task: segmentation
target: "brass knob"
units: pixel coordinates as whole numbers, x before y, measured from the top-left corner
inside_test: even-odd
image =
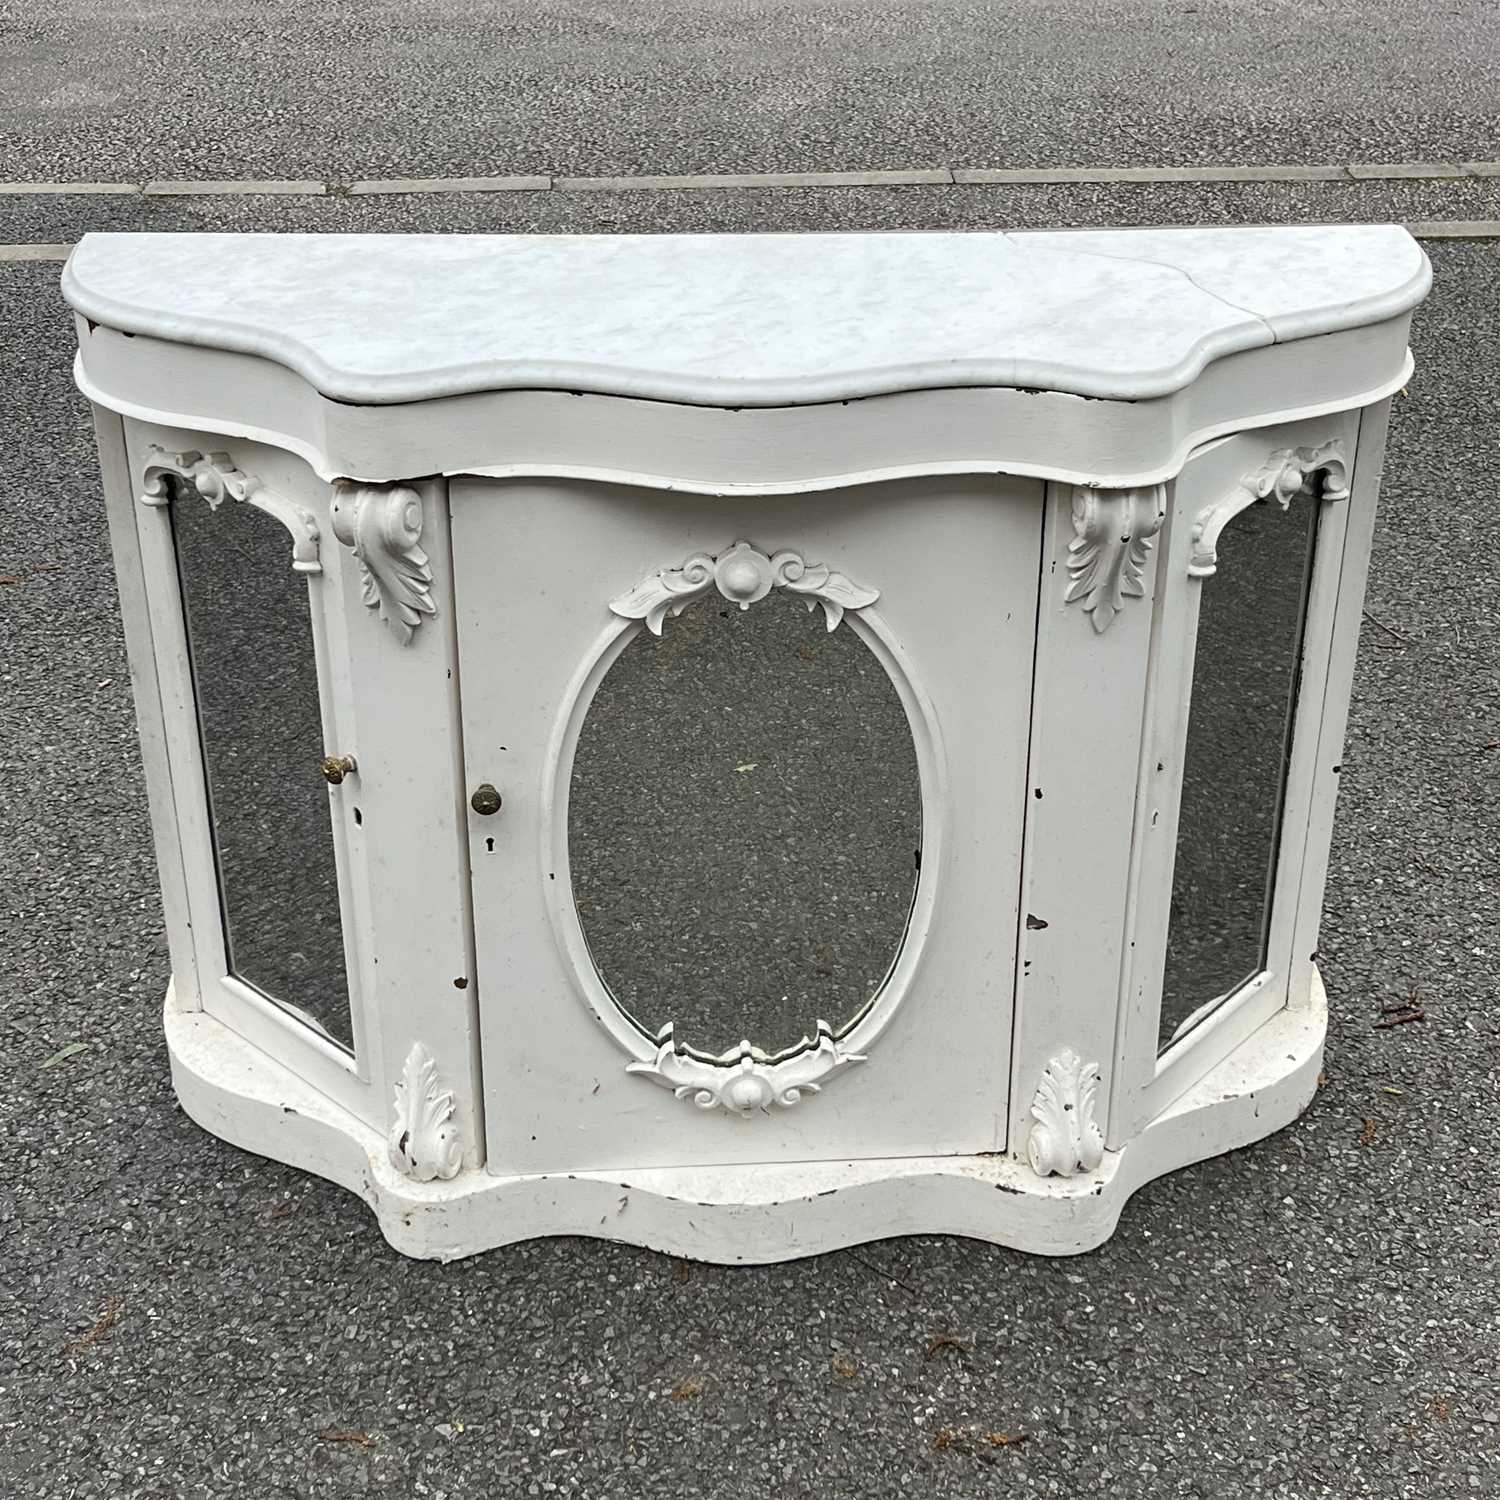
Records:
[[[501,795],[491,783],[483,783],[475,789],[470,800],[470,805],[476,813],[485,816],[493,815],[501,809],[502,803]]]
[[[346,776],[356,770],[356,761],[351,755],[325,757],[320,763],[319,770],[330,785],[339,785]]]

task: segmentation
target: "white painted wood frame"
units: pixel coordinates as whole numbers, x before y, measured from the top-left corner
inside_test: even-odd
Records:
[[[224,1138],[358,1191],[400,1251],[445,1259],[537,1235],[582,1232],[728,1262],[785,1259],[888,1234],[953,1231],[1044,1254],[1078,1253],[1109,1236],[1130,1193],[1159,1174],[1259,1138],[1293,1119],[1316,1091],[1327,1018],[1315,950],[1390,399],[1412,373],[1406,331],[1430,274],[1411,238],[1390,226],[951,236],[87,236],[63,277],[79,331],[78,382],[93,402],[174,972],[164,1017],[176,1091],[188,1113]],[[646,1033],[615,1005],[590,959],[569,883],[568,786],[575,744],[595,690],[631,639],[697,594],[752,608],[779,588],[862,640],[891,679],[912,731],[921,786],[922,854],[911,921],[888,980],[851,1023],[790,1049],[705,1056]],[[287,588],[307,591],[347,969],[351,1047],[229,972],[210,804],[168,498],[254,506],[285,527]],[[1201,603],[1221,526],[1263,497],[1317,510],[1263,968],[1160,1050],[1158,1029]]]

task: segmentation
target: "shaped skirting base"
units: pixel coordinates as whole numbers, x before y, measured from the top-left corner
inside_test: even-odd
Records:
[[[384,1138],[211,1017],[182,1009],[169,989],[164,1019],[175,1088],[186,1113],[204,1128],[237,1146],[325,1177],[357,1193],[370,1205],[388,1242],[407,1256],[450,1260],[530,1237],[580,1234],[618,1240],[689,1258],[722,1263],[775,1263],[894,1235],[946,1233],[974,1237],[1032,1253],[1067,1255],[1091,1250],[1109,1237],[1129,1196],[1145,1183],[1179,1167],[1249,1144],[1287,1125],[1306,1107],[1316,1090],[1326,1026],[1326,998],[1316,975],[1307,1005],[1277,1014],[1121,1150],[1106,1152],[1097,1170],[1069,1178],[1037,1176],[1027,1164],[1001,1156],[944,1157],[516,1176],[467,1169],[448,1181],[416,1182],[391,1166]]]

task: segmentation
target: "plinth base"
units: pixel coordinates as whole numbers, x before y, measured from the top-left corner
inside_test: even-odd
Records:
[[[389,1244],[412,1257],[449,1260],[531,1237],[577,1234],[622,1241],[693,1259],[727,1264],[779,1262],[902,1234],[958,1234],[1041,1255],[1071,1255],[1094,1249],[1111,1235],[1130,1194],[1159,1175],[1262,1139],[1297,1118],[1316,1092],[1326,1026],[1326,996],[1315,974],[1308,1003],[1273,1017],[1122,1149],[1106,1152],[1098,1171],[1069,1178],[1040,1178],[1027,1165],[1002,1156],[959,1156],[507,1176],[471,1168],[449,1181],[413,1182],[390,1165],[384,1138],[207,1014],[183,1010],[169,987],[164,1020],[175,1089],[186,1113],[201,1126],[234,1145],[327,1178],[359,1194],[370,1205]]]

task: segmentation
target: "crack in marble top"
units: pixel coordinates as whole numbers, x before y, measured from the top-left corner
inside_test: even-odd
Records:
[[[1431,270],[1418,244],[1398,225],[1100,231],[620,236],[87,234],[76,247],[62,275],[66,300],[90,322],[130,333],[259,356],[290,368],[332,400],[393,404],[495,389],[553,389],[726,406],[833,402],[905,390],[981,386],[1033,388],[1130,401],[1170,394],[1191,382],[1209,361],[1245,349],[1378,322],[1406,313],[1427,291]]]

